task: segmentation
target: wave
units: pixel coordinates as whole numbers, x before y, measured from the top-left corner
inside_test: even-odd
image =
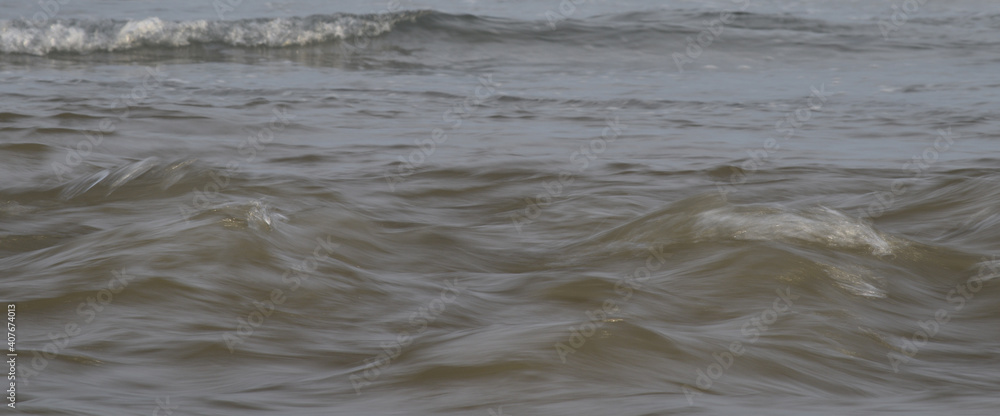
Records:
[[[423,11],[406,11],[394,13],[363,15],[340,14],[285,18],[266,18],[225,21],[194,20],[190,21],[167,21],[154,17],[138,20],[95,20],[57,19],[43,25],[36,25],[27,20],[0,21],[0,52],[10,54],[46,55],[53,53],[80,53],[124,51],[144,47],[184,47],[197,44],[220,44],[243,47],[284,47],[364,37],[374,37],[390,31],[399,22],[413,20],[429,12]]]
[[[908,244],[904,241],[878,231],[870,223],[852,218],[837,210],[822,206],[805,209],[794,209],[777,204],[763,205],[759,204],[741,205],[730,204],[713,195],[698,195],[672,204],[597,236],[602,242],[613,241],[635,241],[685,244],[728,241],[739,242],[774,242],[791,246],[810,247],[827,251],[843,251],[866,254],[877,257],[892,256],[897,249]]]
[[[113,20],[54,19],[41,25],[26,19],[0,20],[0,53],[42,56],[57,53],[80,54],[129,51],[144,48],[181,48],[213,44],[235,47],[283,48],[352,40],[362,49],[370,39],[396,33],[404,40],[478,43],[499,42],[546,42],[574,45],[622,47],[615,39],[629,39],[629,47],[662,49],[664,42],[675,42],[684,47],[687,38],[705,31],[708,23],[718,19],[720,14],[680,10],[655,10],[594,16],[583,19],[567,19],[555,25],[545,20],[522,20],[484,16],[451,14],[429,10],[409,10],[379,14],[351,14],[341,13],[303,17],[246,19],[227,21],[198,20],[170,21],[154,17],[137,20]],[[722,33],[727,43],[757,45],[762,38],[771,42],[779,38],[800,42],[803,34],[835,37],[834,41],[841,49],[857,43],[867,44],[874,26],[869,23],[837,23],[780,14],[737,12]],[[931,37],[939,36],[935,28],[969,24],[969,20],[956,17],[939,19],[923,25]],[[977,22],[995,20],[995,16],[986,16]],[[875,49],[878,44],[866,45]]]

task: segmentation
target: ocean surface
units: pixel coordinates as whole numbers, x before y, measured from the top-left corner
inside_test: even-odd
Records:
[[[1000,4],[994,1],[644,0],[449,1],[187,0],[181,1],[1,0],[0,5],[0,303],[8,315],[4,358],[16,375],[3,381],[3,415],[860,415],[997,415],[1000,397]]]

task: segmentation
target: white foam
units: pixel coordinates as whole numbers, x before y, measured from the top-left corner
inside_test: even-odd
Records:
[[[886,291],[883,289],[885,285],[885,278],[877,275],[869,269],[859,265],[844,265],[836,266],[829,264],[822,264],[825,271],[840,287],[855,295],[870,298],[882,298],[886,297]]]
[[[145,46],[182,47],[197,43],[222,43],[234,46],[251,46],[282,47],[358,37],[373,37],[389,32],[398,21],[417,18],[422,12],[401,12],[385,15],[358,16],[343,14],[297,18],[252,19],[233,21],[165,21],[155,17],[138,20],[56,20],[37,26],[26,20],[0,20],[0,53],[44,55],[55,52],[88,53],[102,51],[121,51]]]
[[[892,244],[876,230],[866,223],[848,217],[842,213],[825,207],[808,212],[796,213],[781,209],[771,208],[736,209],[731,207],[724,207],[705,211],[697,215],[696,228],[699,238],[729,238],[737,240],[798,242],[816,243],[838,248],[861,248],[870,250],[873,254],[881,256],[892,254]]]

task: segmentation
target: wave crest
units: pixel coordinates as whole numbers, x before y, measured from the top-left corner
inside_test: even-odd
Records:
[[[135,20],[93,20],[57,19],[38,26],[27,20],[0,21],[0,53],[43,55],[54,53],[86,53],[104,51],[122,51],[146,46],[175,47],[215,43],[243,47],[286,47],[363,37],[375,37],[391,31],[396,24],[402,21],[411,21],[428,12],[420,11],[406,11],[393,13],[362,15],[340,14],[285,18],[267,18],[226,21],[195,20],[191,21],[165,21],[157,17]]]

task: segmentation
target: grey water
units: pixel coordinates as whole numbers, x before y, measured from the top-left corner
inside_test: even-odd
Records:
[[[207,414],[356,415],[831,415],[879,413],[993,415],[1000,404],[1000,171],[1000,4],[986,1],[651,0],[451,1],[150,1],[0,1],[0,301],[9,312],[5,356],[14,358],[14,376],[4,382],[4,412],[46,415]]]

